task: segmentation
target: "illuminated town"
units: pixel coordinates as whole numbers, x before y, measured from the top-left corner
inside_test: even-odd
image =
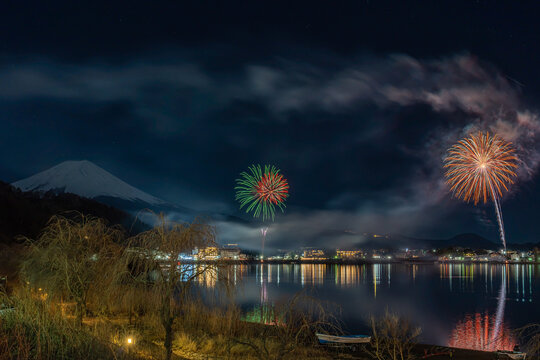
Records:
[[[540,263],[540,249],[536,248],[527,251],[509,250],[475,250],[459,248],[447,249],[403,249],[399,250],[379,249],[350,249],[346,250],[342,249],[331,250],[310,248],[296,251],[281,251],[279,255],[274,255],[263,257],[252,252],[244,252],[236,246],[227,246],[223,247],[211,247],[193,250],[192,254],[182,254],[178,261],[215,261],[219,260],[234,261],[258,261],[283,262],[314,262],[333,263],[337,262],[346,263],[381,262],[461,262],[514,263]]]

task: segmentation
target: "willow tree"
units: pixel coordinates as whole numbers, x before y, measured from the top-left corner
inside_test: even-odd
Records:
[[[201,276],[216,276],[215,265],[186,263],[181,262],[182,254],[191,254],[194,249],[201,249],[216,245],[215,238],[215,229],[200,219],[197,219],[191,223],[182,223],[168,222],[163,215],[160,215],[155,227],[130,239],[128,247],[125,251],[124,262],[125,274],[120,274],[121,282],[125,284],[129,281],[132,288],[139,289],[137,295],[142,299],[147,311],[156,313],[165,332],[164,342],[166,359],[170,359],[172,354],[172,340],[175,322],[182,316],[182,309],[189,295],[192,284]]]
[[[76,213],[73,217],[53,216],[49,221],[45,229],[37,240],[29,240],[30,249],[25,260],[22,265],[22,274],[31,286],[40,288],[51,297],[75,302],[75,314],[76,322],[81,325],[87,310],[89,296],[92,291],[97,293],[101,292],[110,275],[113,266],[120,258],[122,252],[119,243],[123,235],[122,231],[115,227],[109,227],[103,219]]]

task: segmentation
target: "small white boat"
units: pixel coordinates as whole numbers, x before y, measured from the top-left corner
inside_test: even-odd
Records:
[[[352,344],[369,343],[371,340],[371,336],[365,335],[349,335],[337,336],[325,334],[315,333],[318,339],[321,344]]]
[[[501,358],[499,357],[500,355],[505,356],[501,359],[510,358],[508,359],[521,360],[525,360],[526,358],[526,353],[515,351],[498,350],[494,353],[497,355],[497,359]]]

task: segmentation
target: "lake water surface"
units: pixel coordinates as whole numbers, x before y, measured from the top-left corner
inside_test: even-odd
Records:
[[[426,343],[484,350],[511,349],[516,342],[510,330],[532,323],[540,323],[540,265],[490,264],[375,264],[353,265],[317,264],[253,264],[249,265],[231,265],[229,277],[237,283],[236,302],[247,310],[288,298],[303,290],[319,299],[337,304],[341,309],[340,317],[349,333],[369,333],[367,322],[370,315],[382,315],[387,310],[401,314],[422,328],[422,341]],[[210,281],[205,287],[214,286]]]

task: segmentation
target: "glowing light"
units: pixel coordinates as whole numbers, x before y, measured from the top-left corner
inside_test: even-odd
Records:
[[[262,220],[270,219],[274,220],[276,207],[284,211],[285,205],[284,203],[288,197],[289,186],[287,181],[276,167],[271,165],[265,165],[263,170],[260,165],[253,165],[248,168],[249,172],[242,172],[239,179],[236,180],[237,186],[235,187],[236,193],[236,200],[239,201],[241,209],[245,207],[247,213],[253,212],[254,217],[262,217]]]
[[[449,149],[443,165],[447,169],[445,174],[448,184],[455,197],[459,198],[467,202],[473,201],[476,206],[481,200],[485,203],[492,199],[496,210],[501,239],[506,250],[506,244],[502,214],[499,200],[504,192],[508,191],[508,186],[513,183],[516,176],[517,160],[511,143],[504,141],[496,135],[492,135],[488,132],[478,132],[460,141]]]
[[[515,339],[511,330],[502,323],[498,325],[495,324],[496,320],[486,312],[485,314],[476,313],[473,315],[467,315],[464,320],[460,321],[452,333],[448,346],[476,350],[486,351],[507,350],[512,351],[516,343]]]
[[[471,314],[466,315],[465,319],[457,323],[456,327],[452,333],[448,346],[476,350],[487,351],[506,350],[511,351],[517,343],[513,333],[504,323],[504,313],[506,298],[507,276],[507,267],[502,267],[501,282],[495,316],[490,315],[487,311],[483,314],[479,313]]]
[[[262,220],[270,219],[274,220],[275,216],[276,206],[284,213],[285,202],[288,197],[289,186],[287,181],[276,167],[272,165],[265,165],[263,170],[260,165],[253,165],[248,168],[249,172],[242,172],[239,179],[236,179],[237,186],[235,187],[236,193],[236,199],[240,204],[240,209],[245,208],[246,213],[252,212],[254,217],[262,217]],[[261,228],[262,242],[262,251],[260,261],[264,262],[264,245],[268,227]]]
[[[508,185],[514,182],[517,158],[510,143],[503,140],[496,135],[491,136],[489,132],[484,133],[479,132],[460,141],[449,149],[445,162],[447,182],[455,196],[467,202],[473,200],[475,205],[482,200],[485,204],[490,199],[500,198],[504,191],[508,191]]]

